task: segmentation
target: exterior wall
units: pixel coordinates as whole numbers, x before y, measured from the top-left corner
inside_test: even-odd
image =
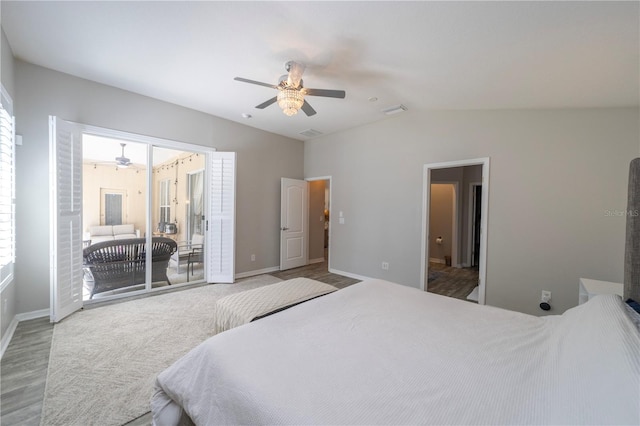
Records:
[[[114,166],[105,165],[83,164],[83,231],[88,232],[90,227],[104,224],[101,215],[101,189],[121,190],[126,193],[126,197],[123,201],[125,205],[124,210],[126,215],[123,219],[123,224],[134,224],[134,228],[140,230],[140,236],[144,235],[146,227],[146,210],[145,205],[146,195],[146,171],[132,168],[118,169]]]

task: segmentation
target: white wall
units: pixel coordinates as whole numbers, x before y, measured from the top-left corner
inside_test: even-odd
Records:
[[[332,175],[332,212],[344,211],[345,225],[333,225],[330,245],[333,269],[366,276],[383,278],[419,288],[422,203],[422,173],[424,164],[485,157],[491,157],[486,293],[488,304],[539,315],[540,291],[552,290],[552,313],[559,313],[578,303],[578,278],[583,277],[622,282],[625,222],[623,217],[606,217],[605,210],[625,210],[629,161],[639,155],[639,110],[635,108],[606,109],[494,111],[410,111],[383,121],[315,139],[305,143],[305,176]],[[388,271],[381,270],[382,260],[391,263]]]
[[[67,120],[108,128],[206,146],[216,147],[220,151],[237,151],[237,215],[236,272],[240,273],[277,266],[279,261],[280,177],[303,178],[303,143],[171,104],[74,77],[17,60],[15,66],[17,101],[17,131],[23,135],[24,145],[17,148],[17,254],[16,272],[17,290],[17,313],[29,312],[49,308],[49,197],[48,115],[54,115]],[[249,261],[251,253],[256,253],[256,262]]]

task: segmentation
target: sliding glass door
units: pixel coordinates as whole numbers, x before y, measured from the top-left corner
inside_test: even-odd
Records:
[[[82,302],[121,297],[187,283],[207,282],[233,282],[235,245],[235,153],[220,153],[202,147],[65,122],[51,117],[51,149],[62,154],[53,156],[51,171],[59,189],[53,195],[59,207],[52,218],[52,248],[52,306],[52,321],[57,321],[82,306]],[[217,200],[225,200],[224,221],[222,221]],[[77,222],[66,220],[67,211],[78,216]],[[68,250],[62,243],[80,250]],[[73,198],[66,196],[70,190]]]

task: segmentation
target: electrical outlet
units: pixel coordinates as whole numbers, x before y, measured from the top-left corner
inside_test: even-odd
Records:
[[[252,254],[251,256],[251,260],[252,262],[256,260],[256,258],[255,254]]]
[[[551,299],[551,291],[547,291],[543,290],[542,293],[541,297],[541,301],[544,302],[548,303]]]
[[[389,263],[387,262],[382,262],[381,268],[384,270],[389,270]]]

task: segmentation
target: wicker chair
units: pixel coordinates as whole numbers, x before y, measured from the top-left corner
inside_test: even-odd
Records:
[[[145,283],[146,259],[146,238],[141,238],[126,239],[100,242],[83,249],[83,258],[85,275],[84,284],[90,292],[91,299],[96,294]],[[172,254],[177,250],[177,243],[172,239],[161,237],[153,237],[152,242],[152,282],[166,282],[171,284],[167,276],[167,267]]]

